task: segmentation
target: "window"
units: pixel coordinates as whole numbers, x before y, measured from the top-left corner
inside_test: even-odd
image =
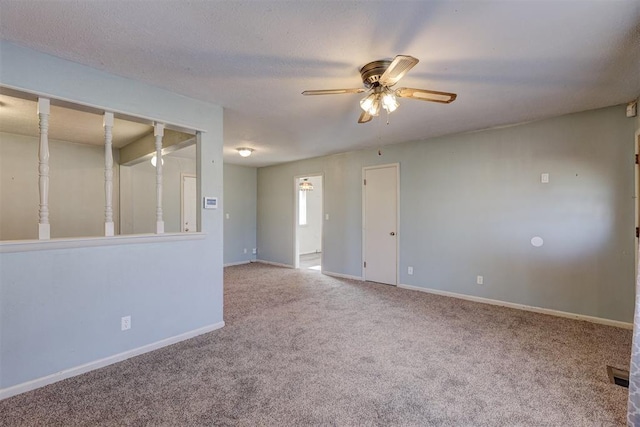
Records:
[[[148,233],[181,233],[181,174],[196,174],[195,131],[177,131],[146,119],[116,114],[94,108],[26,94],[0,87],[0,119],[3,123],[0,133],[0,240],[45,240],[60,238],[93,237]],[[156,133],[162,136],[162,167],[160,171],[162,202],[159,207],[156,195],[158,176],[151,160],[155,153]],[[191,200],[192,207],[197,206],[197,200]]]

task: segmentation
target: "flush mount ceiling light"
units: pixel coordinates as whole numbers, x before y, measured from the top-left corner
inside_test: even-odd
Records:
[[[299,186],[299,190],[302,191],[312,191],[313,189],[314,188],[312,183],[308,181],[308,178],[304,178],[303,181],[300,182]]]
[[[158,156],[154,155],[153,156],[151,159],[151,163],[153,167],[156,167],[157,161],[157,157]],[[165,159],[161,158],[161,164],[164,165],[164,160]]]
[[[363,66],[360,70],[361,78],[365,88],[317,90],[304,91],[302,95],[326,95],[360,93],[368,92],[367,96],[360,101],[360,105],[363,110],[357,123],[367,123],[374,117],[379,115],[381,108],[390,113],[396,110],[399,104],[396,98],[406,98],[447,104],[453,102],[457,95],[453,93],[411,88],[392,88],[402,77],[420,61],[416,57],[405,55],[398,55],[392,60],[380,60],[371,62]]]
[[[237,150],[240,156],[245,157],[247,157],[251,155],[254,150],[252,148],[244,147],[240,147],[242,148],[237,148]]]

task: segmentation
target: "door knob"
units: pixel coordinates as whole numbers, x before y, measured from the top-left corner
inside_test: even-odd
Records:
[[[395,232],[390,232],[391,237],[392,236],[395,236]]]

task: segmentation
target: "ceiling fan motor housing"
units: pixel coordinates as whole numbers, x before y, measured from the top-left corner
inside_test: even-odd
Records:
[[[361,75],[364,85],[368,88],[378,86],[378,82],[383,73],[384,73],[391,63],[391,60],[380,60],[371,62],[363,66],[360,71]]]

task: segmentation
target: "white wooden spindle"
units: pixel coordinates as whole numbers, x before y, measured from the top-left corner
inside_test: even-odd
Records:
[[[104,175],[105,183],[105,236],[114,236],[113,207],[112,208],[113,188],[113,162],[112,139],[112,130],[114,122],[114,114],[111,112],[105,112],[103,124],[104,128],[105,140],[104,146],[105,150],[105,171]]]
[[[38,111],[40,135],[38,158],[39,164],[38,168],[39,178],[39,214],[38,237],[41,241],[50,239],[49,206],[48,207],[49,184],[49,154],[48,135],[50,108],[50,100],[45,98],[38,98]]]
[[[164,124],[158,123],[154,123],[154,130],[156,154],[156,197],[157,201],[156,212],[156,234],[164,234],[164,227],[162,203],[163,184],[162,181],[162,141],[164,133]]]

